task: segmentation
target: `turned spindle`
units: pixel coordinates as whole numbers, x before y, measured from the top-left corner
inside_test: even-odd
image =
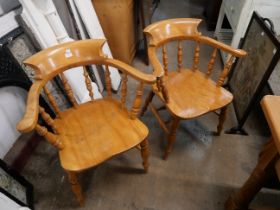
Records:
[[[169,101],[168,92],[165,86],[165,78],[163,77],[161,77],[159,81],[160,82],[161,92],[164,99],[167,104]]]
[[[112,95],[111,81],[109,68],[108,64],[104,65],[106,66],[105,69],[105,82],[107,93],[107,94],[110,98]]]
[[[206,75],[206,77],[209,77],[211,74],[212,73],[215,62],[215,61],[217,54],[217,49],[216,47],[213,51],[212,56],[211,54],[211,58],[208,64],[208,69]]]
[[[54,121],[48,113],[47,113],[43,107],[39,106],[39,111],[44,121],[50,126],[57,135],[58,131],[54,123]]]
[[[217,82],[217,86],[222,86],[224,82],[224,81],[228,75],[229,72],[231,68],[234,58],[234,56],[230,55],[221,74],[220,74],[219,78]]]
[[[193,64],[193,68],[191,69],[195,70],[198,70],[198,68],[200,57],[200,47],[199,42],[197,42],[194,54]]]
[[[139,112],[141,104],[144,84],[145,83],[141,82],[140,83],[136,92],[136,96],[133,102],[133,105],[131,111],[131,119],[133,119],[137,118],[137,116]]]
[[[125,72],[122,80],[121,93],[121,104],[122,108],[125,108],[126,106],[127,88],[127,84],[128,78],[126,73]]]
[[[64,74],[62,73],[60,74],[62,82],[62,83],[64,87],[66,93],[69,99],[74,107],[75,108],[79,107],[78,106],[76,99],[75,100],[73,92]]]
[[[165,45],[163,45],[162,50],[162,55],[164,70],[164,74],[167,75],[168,75],[168,61],[167,50]]]
[[[39,135],[40,135],[46,138],[52,145],[61,150],[62,148],[63,150],[63,145],[61,141],[59,140],[58,136],[48,131],[47,128],[38,124],[37,124],[35,128]]]
[[[54,97],[53,96],[50,92],[48,88],[45,86],[44,86],[43,90],[47,97],[55,112],[59,118],[61,118],[61,114],[58,106],[56,102]]]
[[[89,76],[89,75],[85,66],[83,66],[83,73],[85,80],[86,85],[89,95],[92,101],[93,99],[94,101],[94,95],[92,86],[90,77]]]
[[[182,49],[182,45],[181,41],[178,41],[178,47],[177,60],[178,62],[177,67],[177,71],[180,72],[181,72],[182,66],[182,53],[183,55]]]

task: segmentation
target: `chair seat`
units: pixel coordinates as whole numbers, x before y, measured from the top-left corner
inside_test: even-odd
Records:
[[[55,120],[55,124],[60,135],[60,139],[64,145],[63,149],[59,151],[60,160],[63,168],[69,171],[80,171],[96,165],[110,158],[115,155],[123,152],[136,146],[146,138],[148,134],[148,128],[138,119],[133,120],[129,118],[128,110],[120,108],[121,104],[115,100],[110,98],[106,98],[88,102],[79,106],[78,108],[71,108],[62,113],[62,117]]]
[[[169,101],[166,105],[170,112],[179,117],[185,119],[189,119],[197,117],[202,115],[208,112],[216,110],[225,106],[231,102],[233,98],[232,94],[228,91],[221,87],[217,87],[215,82],[210,79],[206,78],[204,74],[199,71],[194,71],[186,69],[180,72],[174,71],[170,71],[168,75],[165,78],[165,86],[168,91]],[[155,93],[163,100],[162,94],[158,92],[156,87],[154,84],[153,88]]]

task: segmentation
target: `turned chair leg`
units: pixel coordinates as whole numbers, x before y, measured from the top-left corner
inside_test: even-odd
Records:
[[[146,173],[148,172],[149,164],[148,160],[149,156],[149,144],[147,139],[143,140],[140,144],[141,150],[141,154],[143,162],[142,161],[143,167]]]
[[[151,90],[147,97],[145,101],[145,103],[141,111],[140,117],[141,116],[143,116],[147,109],[149,105],[153,98],[154,94],[155,93]]]
[[[178,126],[179,126],[180,118],[174,117],[171,123],[171,127],[168,135],[168,144],[165,151],[163,158],[164,160],[168,160],[167,159],[171,151],[176,138],[176,134]]]
[[[75,172],[67,171],[66,171],[68,175],[68,179],[71,185],[72,190],[75,195],[78,202],[79,202],[80,206],[84,206],[84,199],[82,193],[80,184],[79,184],[77,176]]]
[[[217,128],[217,133],[215,134],[220,135],[223,128],[224,123],[226,119],[227,110],[227,106],[226,106],[222,108],[221,107],[221,111],[219,117],[219,122]]]
[[[255,195],[259,192],[266,182],[266,181],[270,179],[273,170],[276,162],[279,158],[276,146],[273,141],[274,140],[271,140],[268,145],[267,143],[264,148],[262,153],[260,154],[258,162],[255,168],[245,183],[238,192],[235,193],[229,197],[225,204],[225,210],[245,210],[249,209],[249,205],[252,200],[254,199]]]

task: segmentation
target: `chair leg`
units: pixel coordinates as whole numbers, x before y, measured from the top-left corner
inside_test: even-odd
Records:
[[[140,144],[141,150],[141,154],[143,162],[142,164],[143,164],[144,169],[146,173],[148,172],[149,164],[148,160],[149,156],[149,144],[147,139],[143,140]]]
[[[75,172],[67,171],[68,177],[68,179],[71,185],[72,190],[75,195],[78,202],[79,202],[80,206],[84,206],[84,199],[82,193],[80,184],[79,184],[77,176]]]
[[[145,101],[145,103],[141,111],[140,117],[141,116],[143,116],[146,111],[148,106],[152,100],[154,95],[154,92],[151,90],[147,97]]]
[[[164,160],[168,160],[167,159],[171,151],[176,138],[176,134],[178,126],[179,126],[180,118],[175,117],[172,121],[171,127],[168,135],[168,144],[165,151],[163,158]]]
[[[227,110],[227,106],[226,106],[222,108],[221,107],[221,111],[219,117],[219,122],[217,128],[217,133],[215,134],[220,135],[223,128],[224,123],[226,119]]]

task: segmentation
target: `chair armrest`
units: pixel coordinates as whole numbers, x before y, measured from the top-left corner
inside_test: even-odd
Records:
[[[39,105],[39,101],[40,91],[42,86],[42,82],[40,81],[36,81],[38,82],[34,82],[29,91],[27,101],[25,114],[24,115],[20,122],[17,125],[17,130],[20,132],[24,133],[32,131],[35,127],[37,123],[38,119]]]
[[[164,71],[162,65],[157,57],[156,51],[156,47],[154,46],[149,46],[148,49],[148,53],[149,59],[152,65],[153,69],[153,75],[157,77],[158,79],[158,77],[162,77],[164,75]]]
[[[126,73],[134,78],[134,79],[139,80],[146,83],[151,84],[155,83],[156,82],[156,78],[155,76],[151,74],[147,74],[142,72],[135,68],[134,68],[127,64],[118,60],[113,59],[109,58],[107,58],[106,61],[106,63],[116,68],[117,68],[123,72]]]
[[[207,44],[224,51],[229,53],[236,57],[243,57],[247,55],[247,52],[241,49],[237,49],[225,44],[218,41],[214,39],[204,36],[200,36],[198,40],[199,41],[202,43]]]

